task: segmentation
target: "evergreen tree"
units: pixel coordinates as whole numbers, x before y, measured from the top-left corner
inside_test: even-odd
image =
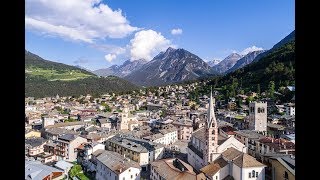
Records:
[[[261,91],[260,86],[260,84],[257,84],[257,94],[260,96]]]
[[[274,99],[275,85],[274,81],[270,81],[269,83],[268,90],[268,94],[270,98]]]

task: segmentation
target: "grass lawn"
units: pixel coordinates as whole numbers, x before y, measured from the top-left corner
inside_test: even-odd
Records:
[[[48,80],[53,81],[58,81],[56,80],[65,81],[71,81],[75,80],[82,79],[92,76],[92,75],[82,73],[82,72],[76,70],[68,71],[64,71],[66,70],[59,71],[52,69],[46,69],[30,67],[26,71],[26,73],[30,74],[32,76],[40,76]]]

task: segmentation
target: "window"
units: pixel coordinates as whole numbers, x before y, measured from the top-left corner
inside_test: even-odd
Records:
[[[254,179],[255,175],[255,170],[252,170],[252,176]]]
[[[133,175],[131,175],[131,180],[133,177]]]
[[[249,178],[251,178],[251,173],[249,171]]]
[[[123,177],[123,180],[125,180],[125,177]]]
[[[284,179],[287,180],[288,180],[288,172],[286,170],[284,174]]]
[[[216,176],[216,180],[218,180],[218,176]]]
[[[260,173],[256,172],[256,176],[258,179],[258,174]]]
[[[135,175],[137,178],[137,173]]]

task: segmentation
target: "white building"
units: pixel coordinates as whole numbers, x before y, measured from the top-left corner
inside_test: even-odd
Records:
[[[146,171],[148,167],[149,164],[154,161],[162,158],[164,151],[164,145],[157,143],[141,139],[129,137],[125,137],[122,135],[116,135],[106,141],[106,149],[112,151],[116,152],[130,159],[139,163],[142,168],[142,171]]]
[[[97,156],[96,175],[96,179],[99,180],[129,180],[139,180],[140,178],[140,173],[141,169],[138,163],[130,160],[115,152],[109,151],[104,150],[101,154]]]
[[[220,180],[224,179],[228,177],[233,177],[234,180],[253,180],[251,179],[260,180],[265,180],[265,165],[261,163],[256,160],[251,156],[245,153],[239,151],[234,148],[229,148],[221,154],[220,157],[206,166],[200,169],[201,172],[205,174],[208,179],[213,180]]]
[[[71,134],[66,134],[59,137],[58,136],[58,140],[56,140],[56,155],[58,156],[58,160],[65,160],[71,162],[76,161],[77,159],[77,153],[76,149],[82,144],[88,141],[86,139],[82,137]]]
[[[46,126],[54,125],[55,124],[55,120],[56,120],[58,119],[52,118],[42,117],[42,124],[43,128],[48,127]]]
[[[254,130],[260,132],[266,132],[267,130],[267,103],[265,102],[253,102],[249,103],[249,128],[250,130]]]
[[[92,156],[92,153],[100,149],[101,150],[105,150],[105,145],[101,143],[95,142],[90,142],[92,143],[84,144],[82,149],[80,151],[79,149],[77,160],[78,158],[78,162],[84,164],[84,165],[88,163],[88,160],[90,160]]]
[[[295,104],[291,103],[289,105],[289,103],[285,105],[285,114],[287,115],[291,115],[289,116],[295,115]]]
[[[259,162],[253,157],[247,154],[246,155],[247,150],[246,146],[235,138],[234,136],[223,136],[219,133],[218,124],[214,112],[214,100],[211,93],[209,102],[207,120],[204,127],[198,130],[193,133],[191,142],[188,145],[187,152],[188,150],[188,161],[195,169],[199,170],[204,173],[207,179],[216,180],[226,179],[232,178],[236,180],[255,179],[259,179],[264,180],[265,176],[265,165]]]
[[[217,159],[220,155],[223,152],[229,148],[232,147],[242,152],[247,152],[245,145],[240,142],[232,136],[230,137],[225,137],[218,134],[218,124],[214,112],[214,101],[211,93],[209,104],[208,115],[206,123],[204,127],[197,130],[192,134],[192,138],[188,145],[187,150],[188,154],[188,163],[198,170],[203,167],[207,165],[208,163],[213,161]]]
[[[160,133],[154,134],[147,136],[146,136],[142,138],[153,142],[154,142],[162,144],[167,146],[172,144],[178,140],[178,135],[177,130],[174,126],[170,125],[172,126],[166,126],[162,129],[159,130]]]
[[[250,130],[238,130],[240,131],[235,131],[235,138],[245,145],[247,147],[248,151],[247,153],[252,156],[255,157],[257,146],[256,140],[257,141],[265,137],[265,136],[254,131]]]

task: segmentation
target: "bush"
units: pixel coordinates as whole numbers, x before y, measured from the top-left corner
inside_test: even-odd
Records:
[[[70,169],[69,174],[69,176],[72,178],[78,174],[82,171],[82,169],[81,165],[75,165]]]
[[[82,173],[78,173],[80,174],[77,174],[77,177],[82,180],[90,180],[87,176]]]

